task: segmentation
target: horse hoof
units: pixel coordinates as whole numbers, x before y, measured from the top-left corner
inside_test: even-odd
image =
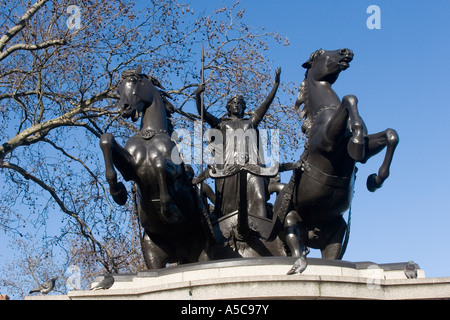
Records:
[[[120,205],[124,205],[126,204],[128,195],[127,192],[125,185],[121,182],[120,182],[113,188],[111,188],[110,192],[115,202]]]
[[[366,184],[367,188],[370,192],[374,192],[382,186],[382,182],[381,184],[376,181],[377,175],[377,174],[373,173],[375,174],[371,174],[367,179],[367,183]]]

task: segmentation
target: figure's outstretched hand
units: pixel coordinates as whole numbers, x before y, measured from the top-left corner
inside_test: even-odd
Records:
[[[280,79],[281,69],[279,66],[277,69],[276,67],[275,76],[275,81],[276,83],[280,83]]]
[[[195,92],[196,95],[198,95],[205,91],[205,83],[203,83],[199,85]]]

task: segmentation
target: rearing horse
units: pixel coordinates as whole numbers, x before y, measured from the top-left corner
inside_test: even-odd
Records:
[[[125,147],[121,147],[110,133],[103,134],[100,140],[100,146],[103,152],[105,163],[105,174],[110,187],[110,192],[115,202],[123,206],[127,200],[127,190],[122,182],[118,182],[115,166],[126,181],[133,180],[137,186],[137,209],[140,222],[145,231],[143,238],[143,248],[144,258],[148,268],[163,268],[167,262],[194,262],[208,260],[211,251],[210,244],[211,237],[208,232],[207,222],[202,214],[203,207],[190,176],[183,163],[177,164],[172,161],[172,152],[177,152],[176,146],[169,135],[170,125],[167,116],[166,103],[169,103],[157,87],[161,87],[158,80],[141,73],[140,66],[137,70],[123,71],[119,88],[120,100],[120,113],[125,118],[131,117],[134,122],[142,115],[141,125],[138,133],[127,141]]]
[[[350,207],[354,186],[355,162],[363,163],[386,147],[385,158],[377,174],[370,175],[367,180],[367,188],[372,192],[381,187],[383,183],[389,175],[389,168],[399,139],[395,130],[390,129],[374,134],[367,134],[367,129],[357,109],[357,98],[352,95],[344,96],[341,102],[331,86],[337,79],[341,71],[346,70],[353,58],[353,51],[346,49],[332,51],[319,50],[312,53],[309,60],[302,65],[307,69],[304,81],[300,86],[296,103],[297,107],[304,105],[300,116],[305,119],[301,128],[306,136],[305,149],[297,165],[290,182],[282,191],[276,200],[275,207],[285,227],[285,239],[292,255],[306,260],[307,247],[320,249],[324,259],[341,259],[345,250],[343,244],[344,236],[349,231],[342,215]],[[292,197],[288,206],[285,199]]]

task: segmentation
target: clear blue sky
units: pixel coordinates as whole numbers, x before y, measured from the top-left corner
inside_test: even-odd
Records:
[[[364,187],[367,176],[377,171],[382,162],[384,153],[372,158],[366,165],[359,164],[352,210],[352,224],[349,244],[344,259],[351,261],[372,261],[378,263],[402,262],[414,259],[425,272],[427,277],[441,277],[450,276],[450,258],[449,254],[450,236],[449,193],[450,173],[448,167],[450,155],[450,67],[448,55],[450,51],[450,0],[421,1],[355,0],[242,0],[240,6],[246,9],[244,20],[247,25],[258,27],[265,26],[267,31],[276,31],[290,39],[290,46],[273,45],[267,52],[267,56],[272,62],[272,70],[279,66],[282,70],[282,81],[300,83],[304,74],[301,64],[308,58],[310,53],[319,48],[328,49],[349,48],[354,51],[355,57],[349,69],[342,73],[334,88],[339,96],[352,93],[358,97],[360,112],[371,134],[389,128],[395,128],[400,136],[400,143],[391,167],[391,175],[382,188],[372,194]],[[369,30],[365,23],[370,16],[366,11],[369,5],[377,5],[381,10],[381,30]],[[231,6],[234,0],[224,1],[196,0],[190,2],[196,13],[218,7],[223,3]],[[320,253],[313,249],[309,257],[318,257]]]

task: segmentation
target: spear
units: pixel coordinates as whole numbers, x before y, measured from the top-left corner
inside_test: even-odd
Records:
[[[201,94],[201,115],[200,113],[201,119],[201,167],[201,172],[203,172],[203,134],[204,114],[204,90]],[[205,58],[204,45],[204,41],[202,44],[201,67],[201,81],[203,85],[204,83],[204,66]]]
[[[203,134],[204,112],[204,90],[201,94],[201,109],[200,113],[201,121],[201,136],[200,141],[201,141],[200,145],[201,149],[201,156],[200,177],[203,172],[203,158],[204,154],[203,149]],[[207,229],[211,232],[207,232],[207,236],[214,244],[215,240],[213,233],[213,228],[210,220],[208,215],[208,211],[204,206],[203,210],[203,214],[204,220],[203,220],[207,225]],[[205,81],[204,76],[204,65],[205,59],[204,42],[202,42],[201,66],[201,82],[203,85]],[[199,190],[201,202],[203,202],[203,182],[204,181],[200,180]]]
[[[201,144],[200,142],[201,153],[201,157],[200,162],[201,160],[200,173],[204,172],[203,171],[203,160],[204,155],[203,148],[203,134],[204,114],[204,92],[205,91],[201,92],[201,110],[200,114],[201,120],[201,130],[200,134],[201,134],[200,138]],[[201,83],[204,84],[204,67],[205,57],[204,46],[204,42],[202,42],[201,66]],[[201,182],[199,187],[200,191],[200,196],[202,199],[203,195],[203,183]]]

